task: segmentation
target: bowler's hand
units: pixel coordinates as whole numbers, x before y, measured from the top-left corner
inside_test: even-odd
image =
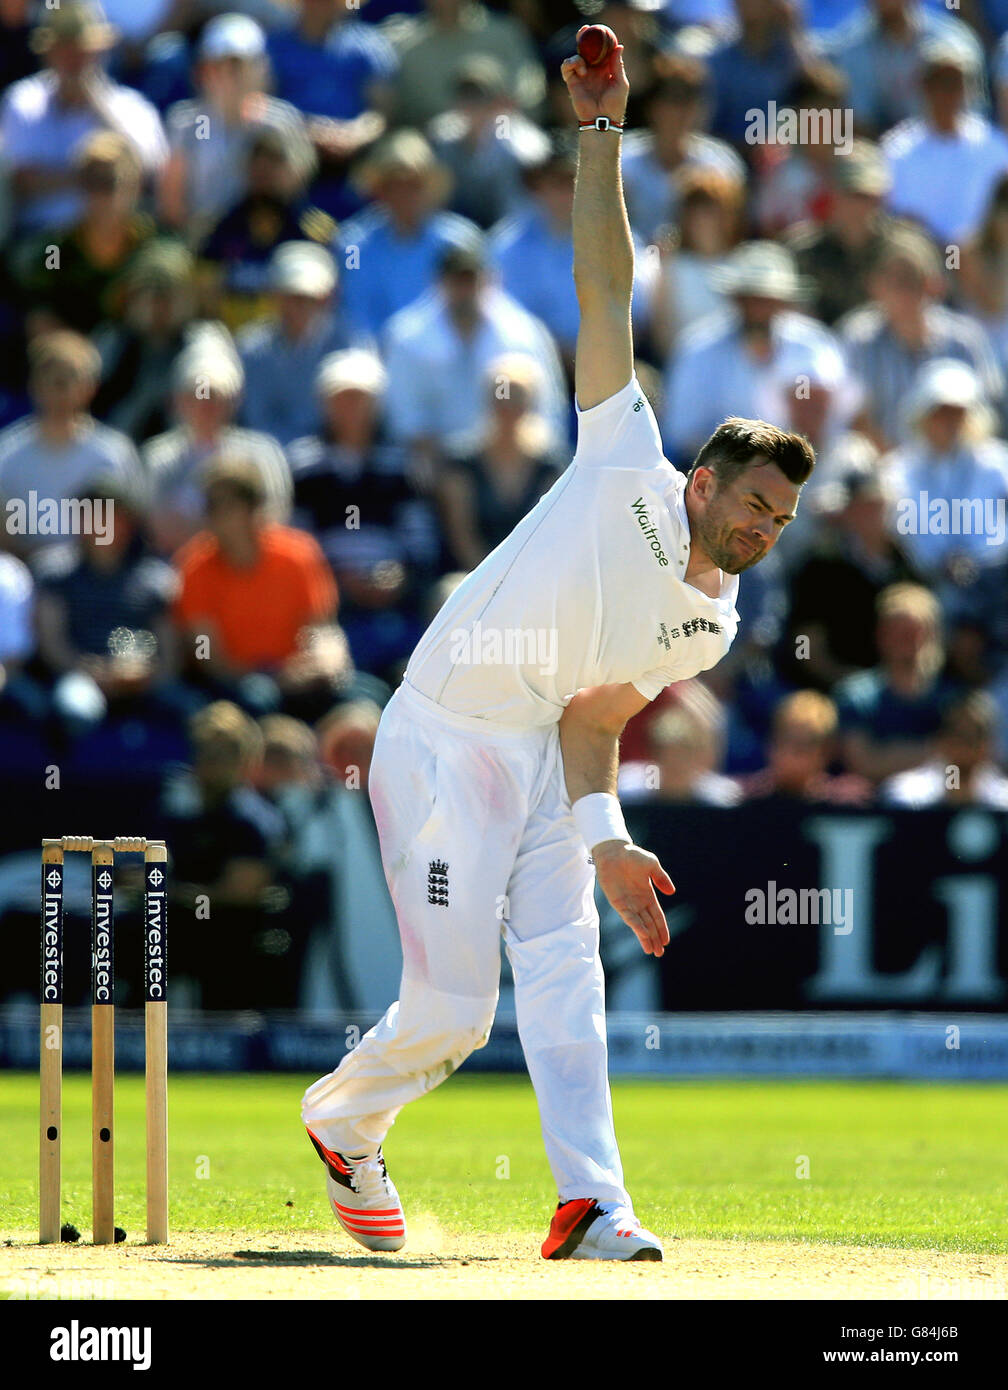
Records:
[[[675,887],[656,856],[634,845],[615,840],[607,840],[594,847],[592,852],[597,878],[609,903],[637,937],[645,953],[661,957],[670,938],[667,922],[655,892],[655,887],[666,894],[675,893]]]
[[[629,91],[629,85],[622,62],[623,46],[617,45],[604,63],[592,68],[579,56],[570,57],[562,63],[561,74],[566,85],[578,120],[584,122],[593,121],[601,114],[616,123],[623,123]]]

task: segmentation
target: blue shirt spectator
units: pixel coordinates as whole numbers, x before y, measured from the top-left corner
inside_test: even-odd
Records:
[[[728,27],[723,37],[706,57],[713,90],[714,104],[710,125],[714,133],[736,144],[744,143],[750,113],[754,109],[766,111],[771,101],[783,102],[801,71],[801,55],[794,37],[767,5],[752,5],[752,0],[736,0],[737,20]]]
[[[399,67],[395,52],[383,34],[356,17],[351,17],[341,0],[313,0],[309,5],[302,0],[289,27],[273,31],[267,37],[267,51],[273,73],[275,94],[309,116],[322,116],[337,120],[352,120],[373,105],[373,87],[393,80]]]
[[[245,426],[274,436],[282,444],[314,431],[319,422],[315,380],[320,363],[329,353],[350,346],[351,334],[330,303],[337,283],[331,255],[322,247],[306,242],[291,242],[277,248],[271,261],[270,279],[276,313],[273,319],[248,325],[237,338],[237,347],[245,372],[245,386],[239,419]]]
[[[490,256],[498,271],[502,288],[545,324],[557,342],[561,355],[572,372],[580,315],[573,278],[572,214],[575,165],[554,154],[541,164],[527,177],[533,200],[521,210],[496,226],[490,233]],[[644,271],[643,244],[635,236],[636,258],[632,311],[635,330],[646,327],[650,314],[649,281]]]
[[[773,242],[750,242],[734,250],[721,274],[711,276],[716,286],[732,296],[732,307],[701,319],[683,335],[667,370],[663,436],[671,461],[687,464],[712,431],[728,416],[760,417],[774,394],[773,385],[788,362],[796,358],[805,363],[835,343],[832,335],[822,324],[794,310],[800,302],[801,287],[790,254]],[[785,420],[777,420],[778,426],[791,428]]]
[[[986,106],[986,85],[983,79],[983,49],[971,28],[947,12],[921,6],[914,0],[883,6],[877,0],[861,7],[851,19],[822,39],[823,54],[846,74],[849,80],[848,104],[853,108],[857,124],[869,132],[881,133],[905,118],[919,114],[921,107],[919,80],[922,48],[929,39],[946,37],[968,48],[974,56],[973,70],[976,75],[970,97],[971,106]]]
[[[429,123],[428,133],[437,157],[451,173],[453,180],[450,208],[486,229],[514,210],[526,199],[522,171],[547,157],[551,143],[546,133],[520,112],[513,110],[503,66],[487,55],[476,55],[461,63],[455,75],[454,105]]]
[[[567,390],[557,350],[546,327],[509,296],[488,284],[482,252],[473,246],[445,253],[437,287],[391,319],[384,336],[388,373],[387,412],[390,431],[397,440],[458,455],[471,451],[478,443],[488,416],[486,372],[495,360],[506,353],[521,352],[536,359],[544,385],[537,407],[550,426],[551,444],[562,449],[567,444],[569,407]]]
[[[434,284],[439,259],[447,247],[462,244],[480,235],[474,223],[455,214],[436,210],[448,192],[448,174],[435,160],[428,143],[418,131],[400,130],[385,139],[370,153],[356,177],[362,192],[376,202],[343,225],[336,241],[342,254],[343,300],[348,321],[359,331],[377,336],[391,315],[417,298]]]

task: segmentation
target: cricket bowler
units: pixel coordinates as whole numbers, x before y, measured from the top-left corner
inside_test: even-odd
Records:
[[[626,723],[670,684],[712,667],[726,654],[737,630],[738,574],[764,559],[793,515],[815,459],[809,441],[761,421],[731,419],[718,426],[685,477],[664,458],[656,418],[635,376],[630,315],[634,255],[620,178],[621,131],[629,89],[618,44],[601,65],[570,57],[561,68],[579,124],[579,158],[573,214],[574,274],[580,311],[575,372],[577,447],[571,465],[508,537],[458,587],[425,633],[380,721],[369,782],[384,869],[398,919],[404,960],[399,999],[333,1071],[306,1090],[301,1117],[326,1168],[330,1206],[344,1230],[368,1250],[397,1251],[407,1240],[403,1206],[383,1161],[382,1142],[401,1108],[439,1085],[488,1039],[498,999],[501,932],[513,971],[517,1022],[559,1200],[541,1252],[546,1259],[662,1260],[661,1241],[639,1223],[626,1188],[613,1124],[595,882],[649,955],[661,957],[670,935],[655,890],[671,895],[674,885],[655,855],[631,843],[616,796],[619,737]],[[556,661],[540,662],[543,634],[556,634]]]

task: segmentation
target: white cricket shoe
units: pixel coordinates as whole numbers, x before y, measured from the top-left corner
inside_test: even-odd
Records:
[[[329,1202],[337,1221],[352,1238],[369,1250],[389,1252],[401,1249],[406,1242],[406,1227],[403,1209],[397,1190],[388,1176],[381,1148],[372,1155],[361,1158],[349,1157],[327,1149],[309,1129],[308,1135],[326,1167]]]
[[[612,1202],[598,1202],[593,1199],[574,1199],[558,1205],[553,1216],[549,1233],[542,1247],[542,1257],[549,1259],[581,1259],[663,1261],[662,1244],[655,1235],[643,1228],[630,1207]]]

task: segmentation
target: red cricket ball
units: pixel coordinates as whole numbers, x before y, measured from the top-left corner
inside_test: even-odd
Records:
[[[618,42],[616,35],[608,26],[596,24],[585,27],[577,39],[577,52],[589,66],[598,66],[606,61]]]

